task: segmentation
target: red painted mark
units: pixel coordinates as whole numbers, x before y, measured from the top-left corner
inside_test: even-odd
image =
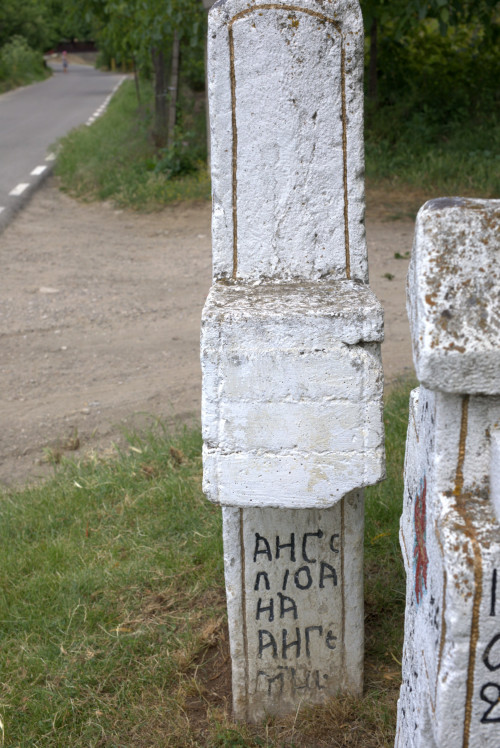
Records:
[[[421,482],[420,492],[416,494],[414,510],[414,520],[415,536],[414,551],[415,573],[415,592],[417,604],[421,602],[424,592],[427,588],[427,570],[429,561],[426,548],[426,480],[425,475]]]

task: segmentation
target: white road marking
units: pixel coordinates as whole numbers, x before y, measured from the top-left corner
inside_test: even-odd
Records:
[[[32,170],[30,174],[34,176],[37,176],[41,174],[46,170],[47,166],[45,165],[41,166],[38,166],[34,169]]]
[[[29,183],[19,183],[14,189],[9,192],[9,195],[14,196],[18,196],[22,194],[29,186]]]
[[[101,105],[86,122],[86,126],[91,126],[105,111],[107,107],[113,96],[123,82],[127,78],[124,75],[117,83],[110,94],[109,94]]]
[[[44,160],[49,161],[55,160],[56,156],[56,154],[54,153],[49,153]]]
[[[6,209],[2,206],[0,206],[0,213],[4,211]]]

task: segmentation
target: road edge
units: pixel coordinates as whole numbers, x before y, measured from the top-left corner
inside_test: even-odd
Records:
[[[27,204],[35,193],[52,173],[55,165],[55,158],[47,164],[44,170],[41,174],[36,176],[26,189],[13,201],[5,207],[0,214],[0,234],[3,232],[15,217],[17,213],[21,211]]]
[[[49,176],[53,173],[57,158],[57,154],[53,152],[49,151],[45,158],[44,169],[41,174],[29,174],[31,180],[21,194],[18,195],[0,210],[0,235],[5,230],[19,212],[26,206],[33,196],[43,184]],[[121,75],[115,86],[95,112],[83,124],[90,127],[106,110],[109,103],[122,84],[129,76],[125,75]]]

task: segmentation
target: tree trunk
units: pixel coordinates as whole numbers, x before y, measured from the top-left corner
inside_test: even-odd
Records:
[[[370,52],[369,69],[368,92],[369,99],[375,103],[377,99],[378,92],[377,61],[377,54],[378,50],[377,37],[377,19],[373,18],[370,31]]]
[[[167,99],[165,62],[163,50],[154,48],[152,50],[152,57],[155,81],[155,113],[154,120],[153,137],[155,144],[158,148],[164,147],[167,142],[168,123],[167,118]]]
[[[167,140],[169,147],[173,144],[175,136],[176,115],[177,107],[178,90],[179,68],[180,46],[178,33],[174,31],[170,80],[169,92],[168,117],[168,123]]]
[[[139,81],[137,67],[135,58],[132,58],[133,66],[134,79],[136,92],[138,103],[139,110],[142,112],[142,102]]]

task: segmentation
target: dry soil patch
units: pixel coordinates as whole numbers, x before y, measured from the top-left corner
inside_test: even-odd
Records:
[[[122,439],[123,429],[159,418],[175,423],[199,424],[200,398],[199,336],[201,311],[211,280],[210,206],[206,203],[168,207],[161,212],[147,215],[117,210],[108,204],[83,204],[59,192],[52,177],[0,237],[2,272],[0,279],[0,334],[3,342],[0,375],[0,482],[11,485],[46,474],[49,468],[44,459],[50,449],[80,455],[87,451],[106,449]],[[371,285],[386,309],[386,341],[382,348],[387,381],[413,371],[405,306],[405,281],[408,259],[395,259],[395,254],[405,255],[411,249],[413,222],[408,218],[388,221],[385,209],[370,209],[367,221]]]

